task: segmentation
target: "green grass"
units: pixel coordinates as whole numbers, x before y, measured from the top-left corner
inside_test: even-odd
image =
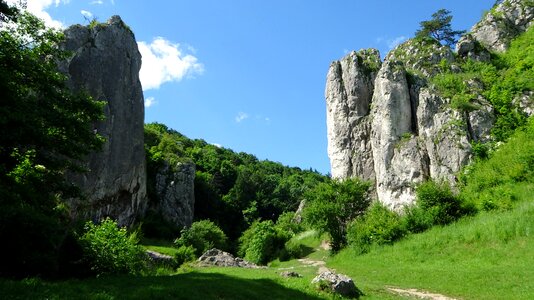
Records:
[[[382,291],[385,286],[395,286],[405,288],[415,288],[443,294],[464,299],[534,299],[534,230],[534,201],[522,203],[512,210],[501,212],[486,212],[473,217],[465,218],[451,225],[443,227],[436,227],[424,233],[411,236],[391,246],[377,247],[367,254],[358,256],[350,249],[344,250],[328,261],[328,266],[351,276],[364,292]]]
[[[312,291],[304,292],[292,287],[302,285],[302,279],[284,279],[275,273],[268,274],[264,271],[230,268],[222,270],[206,268],[191,272],[169,276],[148,276],[144,277],[120,276],[82,280],[74,280],[55,282],[45,282],[38,280],[9,281],[5,280],[0,281],[0,289],[2,293],[2,299],[242,299],[246,300],[253,299],[325,299]],[[291,280],[299,281],[293,285]]]

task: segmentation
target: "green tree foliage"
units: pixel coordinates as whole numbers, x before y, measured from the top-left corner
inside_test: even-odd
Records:
[[[0,232],[4,252],[9,259],[0,264],[0,275],[25,276],[29,274],[50,274],[55,272],[59,246],[66,235],[67,221],[64,199],[77,195],[77,189],[66,183],[64,174],[69,170],[80,171],[79,159],[92,150],[98,149],[103,141],[93,131],[93,122],[103,117],[101,104],[82,93],[74,94],[67,89],[65,76],[58,72],[56,62],[68,56],[57,48],[63,38],[62,34],[45,27],[43,23],[32,15],[8,6],[1,0],[0,41],[0,202]]]
[[[239,239],[240,245],[238,254],[247,260],[257,264],[265,264],[279,256],[281,250],[284,249],[284,245],[289,239],[291,237],[289,233],[283,231],[279,228],[270,220],[264,221],[256,221],[247,229]]]
[[[420,22],[421,28],[415,32],[416,38],[427,38],[429,37],[434,39],[449,46],[453,46],[457,42],[457,37],[464,33],[466,31],[456,31],[452,30],[451,25],[452,16],[450,15],[450,11],[445,9],[441,9],[432,14],[432,19],[427,21]]]
[[[179,238],[175,242],[176,247],[191,246],[194,250],[197,257],[201,256],[205,252],[210,249],[215,248],[223,250],[227,250],[227,238],[225,234],[216,224],[209,220],[201,220],[193,223],[190,228],[183,229]]]
[[[145,147],[148,163],[148,179],[154,178],[158,169],[165,160],[172,165],[179,161],[188,160],[194,162],[196,166],[195,189],[195,218],[213,220],[226,232],[231,240],[236,240],[246,228],[257,219],[275,221],[283,212],[296,210],[306,191],[327,178],[314,171],[287,167],[275,162],[258,160],[255,156],[244,153],[237,153],[231,150],[209,144],[202,140],[192,140],[162,124],[146,124],[145,129]],[[156,184],[148,182],[149,197],[154,198],[153,188]]]
[[[443,225],[448,224],[456,220],[465,215],[475,212],[473,207],[464,203],[461,198],[455,195],[447,183],[439,183],[429,180],[419,185],[416,189],[416,206],[408,209],[406,222],[408,230],[412,232],[419,232],[424,230],[433,225]]]
[[[96,275],[111,274],[139,274],[144,270],[146,256],[141,246],[137,245],[139,241],[135,232],[129,234],[125,228],[119,228],[116,222],[107,218],[97,225],[89,221],[85,224],[84,233],[79,238],[84,254],[84,259],[91,269]]]
[[[349,245],[354,248],[360,253],[366,253],[372,245],[377,245],[390,244],[403,237],[406,233],[405,227],[403,225],[401,216],[386,207],[377,201],[366,212],[362,218],[355,219],[348,227],[347,238]]]
[[[355,178],[343,180],[333,180],[329,182],[321,183],[307,193],[306,198],[308,202],[304,212],[304,220],[312,227],[321,232],[325,232],[330,235],[332,249],[335,253],[346,244],[346,233],[348,224],[357,217],[363,214],[370,204],[367,194],[370,184]]]

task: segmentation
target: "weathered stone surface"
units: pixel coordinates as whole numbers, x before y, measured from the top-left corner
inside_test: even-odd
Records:
[[[470,34],[466,34],[460,38],[456,45],[456,51],[459,56],[468,58],[474,60],[486,62],[490,60],[491,57],[489,52],[483,47],[479,46],[479,42],[475,40],[475,38]]]
[[[194,193],[194,183],[196,167],[194,163],[190,162],[182,162],[171,168],[172,167],[166,162],[156,175],[156,209],[165,220],[179,227],[190,227],[192,223],[194,214],[194,204],[195,200]]]
[[[486,14],[484,18],[471,29],[471,34],[473,38],[489,50],[499,52],[505,51],[508,47],[511,40],[524,31],[533,24],[534,12],[534,7],[530,0],[506,0],[499,4]]]
[[[393,50],[386,55],[385,61],[399,61],[403,63],[405,69],[414,70],[426,77],[439,73],[441,71],[439,65],[442,60],[452,62],[454,59],[454,55],[452,51],[449,47],[441,45],[439,42],[426,40],[411,39],[399,45]]]
[[[68,75],[70,88],[78,91],[85,90],[95,99],[106,102],[105,111],[105,120],[94,123],[94,129],[106,139],[102,151],[88,155],[87,164],[89,172],[82,175],[69,175],[70,179],[81,187],[87,200],[73,199],[71,203],[72,212],[75,216],[80,214],[98,220],[106,216],[116,219],[120,225],[131,225],[138,214],[142,214],[146,207],[146,170],[144,152],[144,110],[143,95],[139,75],[142,60],[134,36],[118,16],[114,16],[105,24],[100,24],[93,27],[75,25],[68,28],[65,32],[66,42],[61,46],[66,50],[70,51],[74,54],[60,65],[60,69]]]
[[[280,273],[280,276],[287,278],[293,277],[298,278],[302,277],[303,276],[298,273],[293,271],[284,271]]]
[[[446,101],[425,88],[421,90],[419,97],[419,105],[417,109],[419,138],[421,139],[420,146],[423,150],[429,166],[427,177],[440,180],[445,180],[454,185],[455,181],[455,173],[459,171],[461,167],[465,165],[470,161],[471,153],[471,146],[468,139],[468,133],[464,116],[459,112],[451,109]]]
[[[356,297],[361,295],[361,291],[358,290],[351,278],[345,275],[339,274],[329,270],[321,273],[312,280],[312,284],[319,284],[322,282],[326,282],[329,284],[332,291],[341,295],[349,297]]]
[[[150,261],[154,264],[163,265],[167,265],[172,266],[176,264],[175,259],[171,256],[167,255],[154,251],[150,250],[146,250],[146,253]]]
[[[342,178],[357,175],[369,180],[374,177],[370,147],[367,137],[370,131],[368,115],[373,91],[373,83],[377,69],[380,65],[380,57],[378,51],[373,49],[352,52],[340,61],[336,61],[331,64],[327,77],[327,82],[325,93],[327,108],[328,152],[332,167],[332,176],[336,178]]]
[[[372,100],[373,106],[371,113],[372,122],[371,125],[371,143],[374,160],[374,169],[376,176],[376,189],[378,197],[382,203],[392,207],[396,205],[406,204],[405,190],[402,188],[404,179],[398,176],[393,172],[392,167],[400,167],[400,165],[404,165],[403,158],[398,159],[394,159],[394,156],[402,155],[404,151],[395,151],[403,135],[410,135],[412,126],[412,112],[408,85],[405,74],[404,68],[398,62],[385,61],[376,78],[374,92]]]
[[[296,223],[299,224],[302,222],[304,209],[306,204],[306,200],[304,199],[302,200],[301,200],[298,207],[292,220]]]
[[[244,260],[238,257],[235,257],[231,254],[215,248],[207,251],[198,259],[199,266],[212,266],[231,267],[254,268],[265,268],[252,263]]]
[[[534,91],[527,91],[517,97],[513,100],[513,104],[516,105],[529,117],[534,115]]]

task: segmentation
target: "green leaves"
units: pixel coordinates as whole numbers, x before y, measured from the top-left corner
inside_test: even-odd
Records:
[[[427,21],[420,22],[421,28],[415,32],[416,38],[425,38],[429,37],[434,39],[449,46],[453,46],[456,42],[456,37],[464,33],[466,31],[456,31],[452,30],[451,25],[452,16],[450,15],[450,11],[445,9],[441,9],[436,12],[432,14],[432,19]]]
[[[116,222],[106,217],[100,224],[96,225],[91,222],[86,222],[83,235],[79,239],[84,252],[84,258],[91,268],[97,275],[127,273],[138,274],[145,269],[144,261],[145,255],[143,249],[137,245],[138,241],[136,233],[128,233],[125,228],[119,228]]]
[[[334,252],[339,251],[346,242],[346,230],[348,223],[358,216],[362,215],[371,202],[367,195],[370,184],[355,178],[340,181],[336,180],[318,184],[315,188],[306,193],[306,199],[309,201],[304,211],[304,220],[311,226],[319,231],[328,233],[331,238],[331,245]]]

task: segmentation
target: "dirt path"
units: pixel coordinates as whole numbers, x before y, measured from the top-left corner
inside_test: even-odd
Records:
[[[435,293],[414,289],[403,289],[395,287],[385,287],[389,291],[403,296],[407,296],[416,297],[421,299],[438,300],[458,300],[455,298],[447,297],[447,296]],[[318,267],[317,274],[319,274],[326,271],[330,271],[330,269],[326,267],[326,262],[321,260],[313,260],[309,258],[302,258],[297,260],[297,261],[306,266],[313,267]],[[330,245],[327,241],[323,241],[317,250],[321,249],[328,250],[330,249]]]
[[[323,272],[330,270],[324,266],[327,264],[323,261],[319,260],[312,260],[308,258],[303,258],[296,261],[298,261],[302,264],[312,267],[318,267],[318,269],[317,273],[319,274]]]
[[[424,299],[437,300],[458,300],[455,298],[447,297],[447,296],[439,294],[413,289],[403,289],[392,287],[386,287],[387,289],[388,290],[392,292],[400,295],[409,296],[414,296],[418,298]]]

